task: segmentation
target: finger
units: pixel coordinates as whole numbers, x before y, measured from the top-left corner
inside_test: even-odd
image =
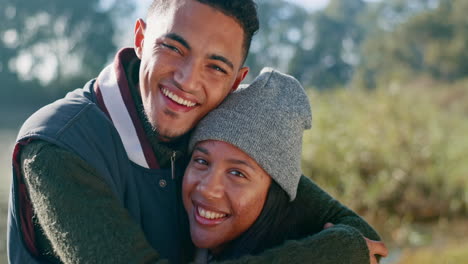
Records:
[[[330,228],[334,226],[335,225],[331,223],[327,223],[324,225],[324,229],[326,229]]]
[[[374,245],[374,255],[379,255],[383,257],[387,257],[388,255],[388,250],[384,243],[382,242],[375,242]]]
[[[379,255],[383,257],[386,257],[388,254],[388,250],[384,243],[383,242],[370,240],[366,238],[365,238],[369,251],[370,254],[373,255]]]

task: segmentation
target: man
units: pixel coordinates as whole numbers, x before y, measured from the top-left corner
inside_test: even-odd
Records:
[[[207,0],[179,0],[173,1],[155,0],[149,10],[147,21],[138,20],[136,24],[134,49],[124,49],[118,53],[113,65],[106,67],[96,79],[58,101],[39,110],[22,126],[13,156],[14,175],[9,214],[8,249],[10,263],[153,263],[165,259],[172,263],[187,262],[192,256],[186,220],[180,200],[180,183],[185,164],[187,138],[190,131],[204,115],[214,108],[232,91],[236,89],[249,71],[243,66],[252,36],[259,26],[253,1],[242,0],[225,1]],[[356,227],[355,231],[377,241],[380,237],[363,221],[350,211],[339,224],[346,224]],[[359,254],[368,262],[369,254],[364,238],[359,241],[332,245],[340,248],[340,255]],[[291,251],[291,244],[248,260],[267,263],[276,255]],[[292,247],[298,253],[311,251],[298,240]],[[307,201],[307,184],[299,189],[298,197]],[[323,232],[340,232],[338,225]],[[311,206],[304,202],[304,207]]]

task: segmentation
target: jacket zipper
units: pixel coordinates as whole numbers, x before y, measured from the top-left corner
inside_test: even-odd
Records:
[[[171,163],[171,177],[173,181],[175,178],[175,163],[176,155],[176,151],[173,151],[171,158],[170,157]]]

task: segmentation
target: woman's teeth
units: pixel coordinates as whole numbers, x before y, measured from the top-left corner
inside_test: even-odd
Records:
[[[196,105],[196,103],[183,99],[166,89],[164,88],[160,89],[162,90],[163,94],[179,104],[189,107],[192,107]]]
[[[208,219],[216,219],[223,218],[227,216],[227,214],[223,214],[207,210],[206,210],[202,208],[198,207],[197,209],[200,216],[201,216]]]

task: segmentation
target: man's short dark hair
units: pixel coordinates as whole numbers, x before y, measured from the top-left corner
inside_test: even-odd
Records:
[[[243,29],[244,33],[243,52],[244,57],[242,58],[245,60],[248,54],[252,38],[259,28],[259,22],[257,14],[257,7],[253,0],[193,0],[212,7],[235,19]],[[164,12],[169,8],[172,0],[153,0],[148,12],[148,17],[152,15],[155,12]]]

